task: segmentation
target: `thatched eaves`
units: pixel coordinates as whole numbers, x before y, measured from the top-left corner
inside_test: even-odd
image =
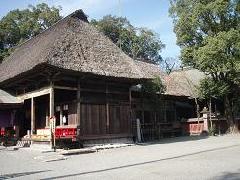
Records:
[[[113,42],[87,22],[87,17],[82,10],[79,10],[64,18],[48,29],[35,37],[18,46],[12,54],[7,58],[3,62],[0,66],[0,83],[10,79],[12,79],[32,70],[41,65],[47,65],[65,70],[69,70],[81,73],[90,73],[96,75],[115,77],[119,78],[140,79],[145,77],[133,60],[118,48]]]

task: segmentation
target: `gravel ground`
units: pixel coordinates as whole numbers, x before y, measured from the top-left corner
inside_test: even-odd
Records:
[[[105,179],[103,180],[112,179],[149,179],[184,179],[215,179],[219,180],[228,179],[240,179],[240,136],[232,136],[231,135],[218,137],[186,137],[166,139],[158,142],[125,147],[114,149],[103,150],[96,153],[67,156],[63,156],[57,153],[51,152],[43,152],[37,149],[23,148],[15,151],[0,147],[0,179],[6,179],[10,178],[19,179]]]

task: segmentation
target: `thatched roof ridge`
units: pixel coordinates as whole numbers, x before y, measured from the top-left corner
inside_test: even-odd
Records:
[[[197,98],[198,96],[198,92],[197,88],[200,84],[200,82],[205,76],[206,75],[202,72],[196,69],[191,68],[188,68],[184,69],[171,72],[168,76],[165,77],[165,80],[166,90],[165,94],[175,96],[185,96],[191,98]]]
[[[16,97],[15,97],[8,93],[0,89],[0,105],[3,104],[20,104],[21,102],[21,100]]]
[[[35,68],[40,65],[50,65],[62,69],[75,71],[81,73],[91,73],[97,75],[134,79],[144,78],[143,74],[134,61],[117,47],[113,42],[87,22],[87,17],[82,10],[79,10],[64,18],[48,29],[41,33],[37,36],[16,47],[15,51],[7,58],[3,62],[0,66],[0,82],[3,82],[12,78],[14,78]]]

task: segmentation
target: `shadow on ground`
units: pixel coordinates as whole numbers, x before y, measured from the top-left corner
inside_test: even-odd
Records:
[[[146,142],[142,143],[137,143],[137,145],[145,146],[149,145],[160,144],[166,144],[179,142],[194,141],[205,139],[209,138],[209,136],[201,135],[199,136],[183,136],[179,137],[165,138],[159,140]]]
[[[8,174],[0,175],[0,180],[2,180],[14,178],[21,177],[25,176],[39,173],[51,171],[49,170],[45,170],[43,171],[36,171],[28,172],[16,173]]]
[[[236,172],[224,172],[223,175],[217,177],[216,179],[219,180],[239,180],[240,178],[240,169]]]
[[[120,166],[109,168],[97,170],[84,172],[77,173],[65,175],[52,177],[44,178],[40,180],[50,180],[55,179],[66,178],[78,176],[93,174],[98,173],[104,172],[121,169],[133,167],[145,165],[156,163],[164,161],[170,160],[187,157],[190,156],[196,155],[208,152],[212,152],[220,150],[227,149],[235,147],[240,146],[240,145],[234,145],[230,146],[218,148],[207,150],[197,152],[186,154],[181,155],[167,158],[164,158],[156,160],[148,161],[139,163],[131,164]],[[233,180],[232,178],[231,180]]]

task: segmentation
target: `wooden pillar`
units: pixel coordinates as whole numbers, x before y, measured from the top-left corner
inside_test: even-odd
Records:
[[[33,96],[31,99],[31,134],[34,134],[35,132],[35,102]]]
[[[131,86],[129,89],[129,98],[130,110],[132,109],[132,95]]]
[[[54,115],[54,110],[55,112],[54,105],[54,88],[52,80],[50,83],[50,87],[49,100],[49,116],[51,119]],[[55,150],[56,141],[55,140],[55,136],[51,130],[50,143],[50,144],[52,148],[53,149]],[[56,126],[52,124],[52,125],[49,126]]]
[[[142,119],[142,123],[143,125],[145,120],[144,115],[144,99],[143,95],[144,97],[143,92],[141,92],[141,101],[142,109],[141,113]]]
[[[156,125],[157,121],[157,111],[154,111],[154,122]]]
[[[106,121],[107,129],[107,133],[109,133],[110,129],[109,128],[110,124],[109,113],[109,104],[108,95],[109,91],[108,88],[108,84],[106,84]]]
[[[77,125],[80,126],[81,118],[81,97],[80,84],[80,80],[78,80],[77,89]]]
[[[133,126],[133,122],[135,122],[136,117],[135,112],[132,108],[132,96],[131,91],[131,87],[130,85],[129,92],[129,118],[130,116],[129,123],[130,127],[128,128],[131,130],[128,130],[132,133],[133,133],[132,129],[133,130],[132,126],[133,128],[132,124]]]
[[[164,104],[164,122],[167,122],[167,101],[165,99]]]
[[[45,127],[49,127],[49,109],[47,105],[45,109],[46,109],[46,122]]]
[[[65,125],[63,123],[63,106],[62,105],[58,106],[60,107],[60,126],[61,126]]]
[[[51,82],[50,93],[49,105],[49,109],[50,113],[49,111],[50,115],[49,114],[50,118],[54,116],[54,89],[52,85],[52,84]]]

